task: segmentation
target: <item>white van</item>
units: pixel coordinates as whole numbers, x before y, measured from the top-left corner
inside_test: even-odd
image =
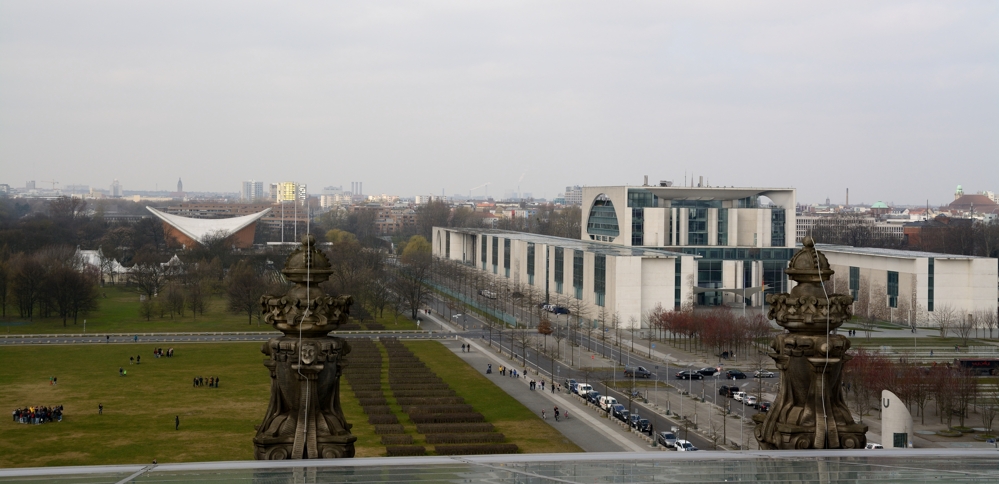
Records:
[[[576,387],[576,393],[581,396],[586,396],[589,392],[593,390],[592,385],[585,383],[579,383]]]
[[[618,403],[615,397],[609,396],[601,396],[599,399],[599,404],[601,409],[608,411],[614,405]]]
[[[739,392],[734,393],[733,398],[737,401],[742,402],[743,400],[746,396],[746,392],[739,391]]]

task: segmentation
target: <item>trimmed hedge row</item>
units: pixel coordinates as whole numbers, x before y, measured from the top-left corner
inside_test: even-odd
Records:
[[[360,405],[365,407],[370,406],[380,406],[388,404],[386,398],[384,396],[376,398],[358,398]]]
[[[508,444],[468,444],[446,445],[435,445],[435,452],[439,455],[467,455],[490,454],[504,454],[519,453],[518,445],[506,443]]]
[[[480,443],[493,443],[505,441],[505,436],[500,433],[491,432],[489,433],[468,433],[446,434],[426,434],[426,444],[457,444]]]
[[[417,424],[417,431],[422,434],[426,435],[435,434],[476,433],[494,432],[494,428],[493,424],[486,422],[481,423],[459,423]]]
[[[391,445],[411,445],[413,442],[413,436],[406,434],[399,434],[395,435],[383,435],[381,438],[382,445],[388,446]]]
[[[396,399],[398,404],[404,407],[418,405],[443,405],[464,404],[464,398],[456,396],[454,397],[397,397]]]
[[[398,424],[399,422],[398,418],[395,414],[383,415],[370,415],[369,413],[368,419],[369,423],[373,425],[384,424]]]
[[[379,415],[392,414],[391,408],[387,405],[379,405],[377,406],[370,406],[362,407],[365,413],[369,415]]]
[[[400,383],[391,385],[393,390],[407,391],[410,390],[451,390],[448,384],[443,382],[437,383],[415,384],[410,384],[410,381],[405,383]]]
[[[396,398],[402,398],[423,397],[427,398],[438,397],[452,397],[457,396],[453,390],[419,390],[397,391],[393,389],[393,393]]]
[[[383,397],[383,392],[380,390],[375,391],[369,390],[359,391],[355,390],[354,393],[356,398],[374,398]]]
[[[421,456],[426,455],[426,451],[425,447],[417,445],[400,445],[398,446],[387,446],[386,448],[388,456]]]
[[[464,404],[459,405],[434,405],[412,406],[403,406],[403,411],[411,415],[422,414],[447,414],[470,413],[476,413],[472,405]]]
[[[400,424],[375,424],[374,426],[376,434],[380,435],[393,434],[401,434],[405,433],[404,425]]]
[[[415,424],[436,423],[464,423],[485,422],[484,416],[480,413],[456,413],[454,414],[410,414],[410,418]]]

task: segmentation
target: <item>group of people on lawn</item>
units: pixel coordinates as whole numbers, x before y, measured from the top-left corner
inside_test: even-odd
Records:
[[[210,377],[207,380],[203,377],[199,376],[194,378],[193,382],[193,386],[196,387],[207,386],[211,388],[218,388],[219,386],[220,378],[216,376],[214,377]]]
[[[12,413],[14,422],[25,424],[40,424],[53,421],[62,421],[63,405],[54,407],[38,406],[29,406],[22,408],[15,409]]]

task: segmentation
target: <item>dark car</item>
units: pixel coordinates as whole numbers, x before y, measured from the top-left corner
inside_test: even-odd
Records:
[[[616,404],[611,407],[611,415],[615,418],[623,422],[627,422],[629,413],[626,409],[624,405],[620,404]]]
[[[554,308],[550,311],[557,315],[558,314],[566,314],[566,315],[570,314],[570,313],[569,309],[561,306],[554,306]]]
[[[704,376],[713,376],[718,372],[717,368],[711,367],[706,367],[695,371],[698,371],[696,372]]]
[[[737,386],[732,386],[724,385],[719,388],[718,395],[730,398],[733,397],[736,392],[740,391],[740,388]]]
[[[746,379],[748,375],[739,370],[728,370],[724,373],[725,379]]]
[[[639,421],[641,420],[641,416],[638,414],[632,414],[629,416],[629,420],[628,422],[631,427],[635,429],[638,429]]]
[[[772,403],[770,402],[763,402],[757,405],[761,413],[767,413],[770,409],[772,407]]]
[[[646,434],[651,435],[652,431],[652,427],[650,421],[645,418],[640,418],[638,421],[637,426],[635,427],[638,431]]]
[[[629,377],[633,376],[639,378],[650,378],[653,374],[648,370],[640,365],[636,367],[626,367],[624,371],[624,376]]]
[[[576,387],[577,383],[576,380],[572,379],[566,379],[563,386],[568,390],[573,393],[577,392],[576,391]]]
[[[684,370],[679,372],[675,375],[677,379],[686,380],[696,379],[699,380],[703,380],[704,376],[696,371],[690,370]]]
[[[599,392],[593,391],[591,391],[586,394],[586,401],[595,405],[599,405],[599,399],[601,395]]]

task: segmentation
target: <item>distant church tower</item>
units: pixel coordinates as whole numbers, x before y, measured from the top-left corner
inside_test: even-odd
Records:
[[[179,177],[177,185],[177,192],[179,193],[183,193],[183,185],[181,180]]]
[[[963,189],[961,185],[958,185],[956,190],[955,193],[955,200],[959,199],[960,198],[964,195]]]

